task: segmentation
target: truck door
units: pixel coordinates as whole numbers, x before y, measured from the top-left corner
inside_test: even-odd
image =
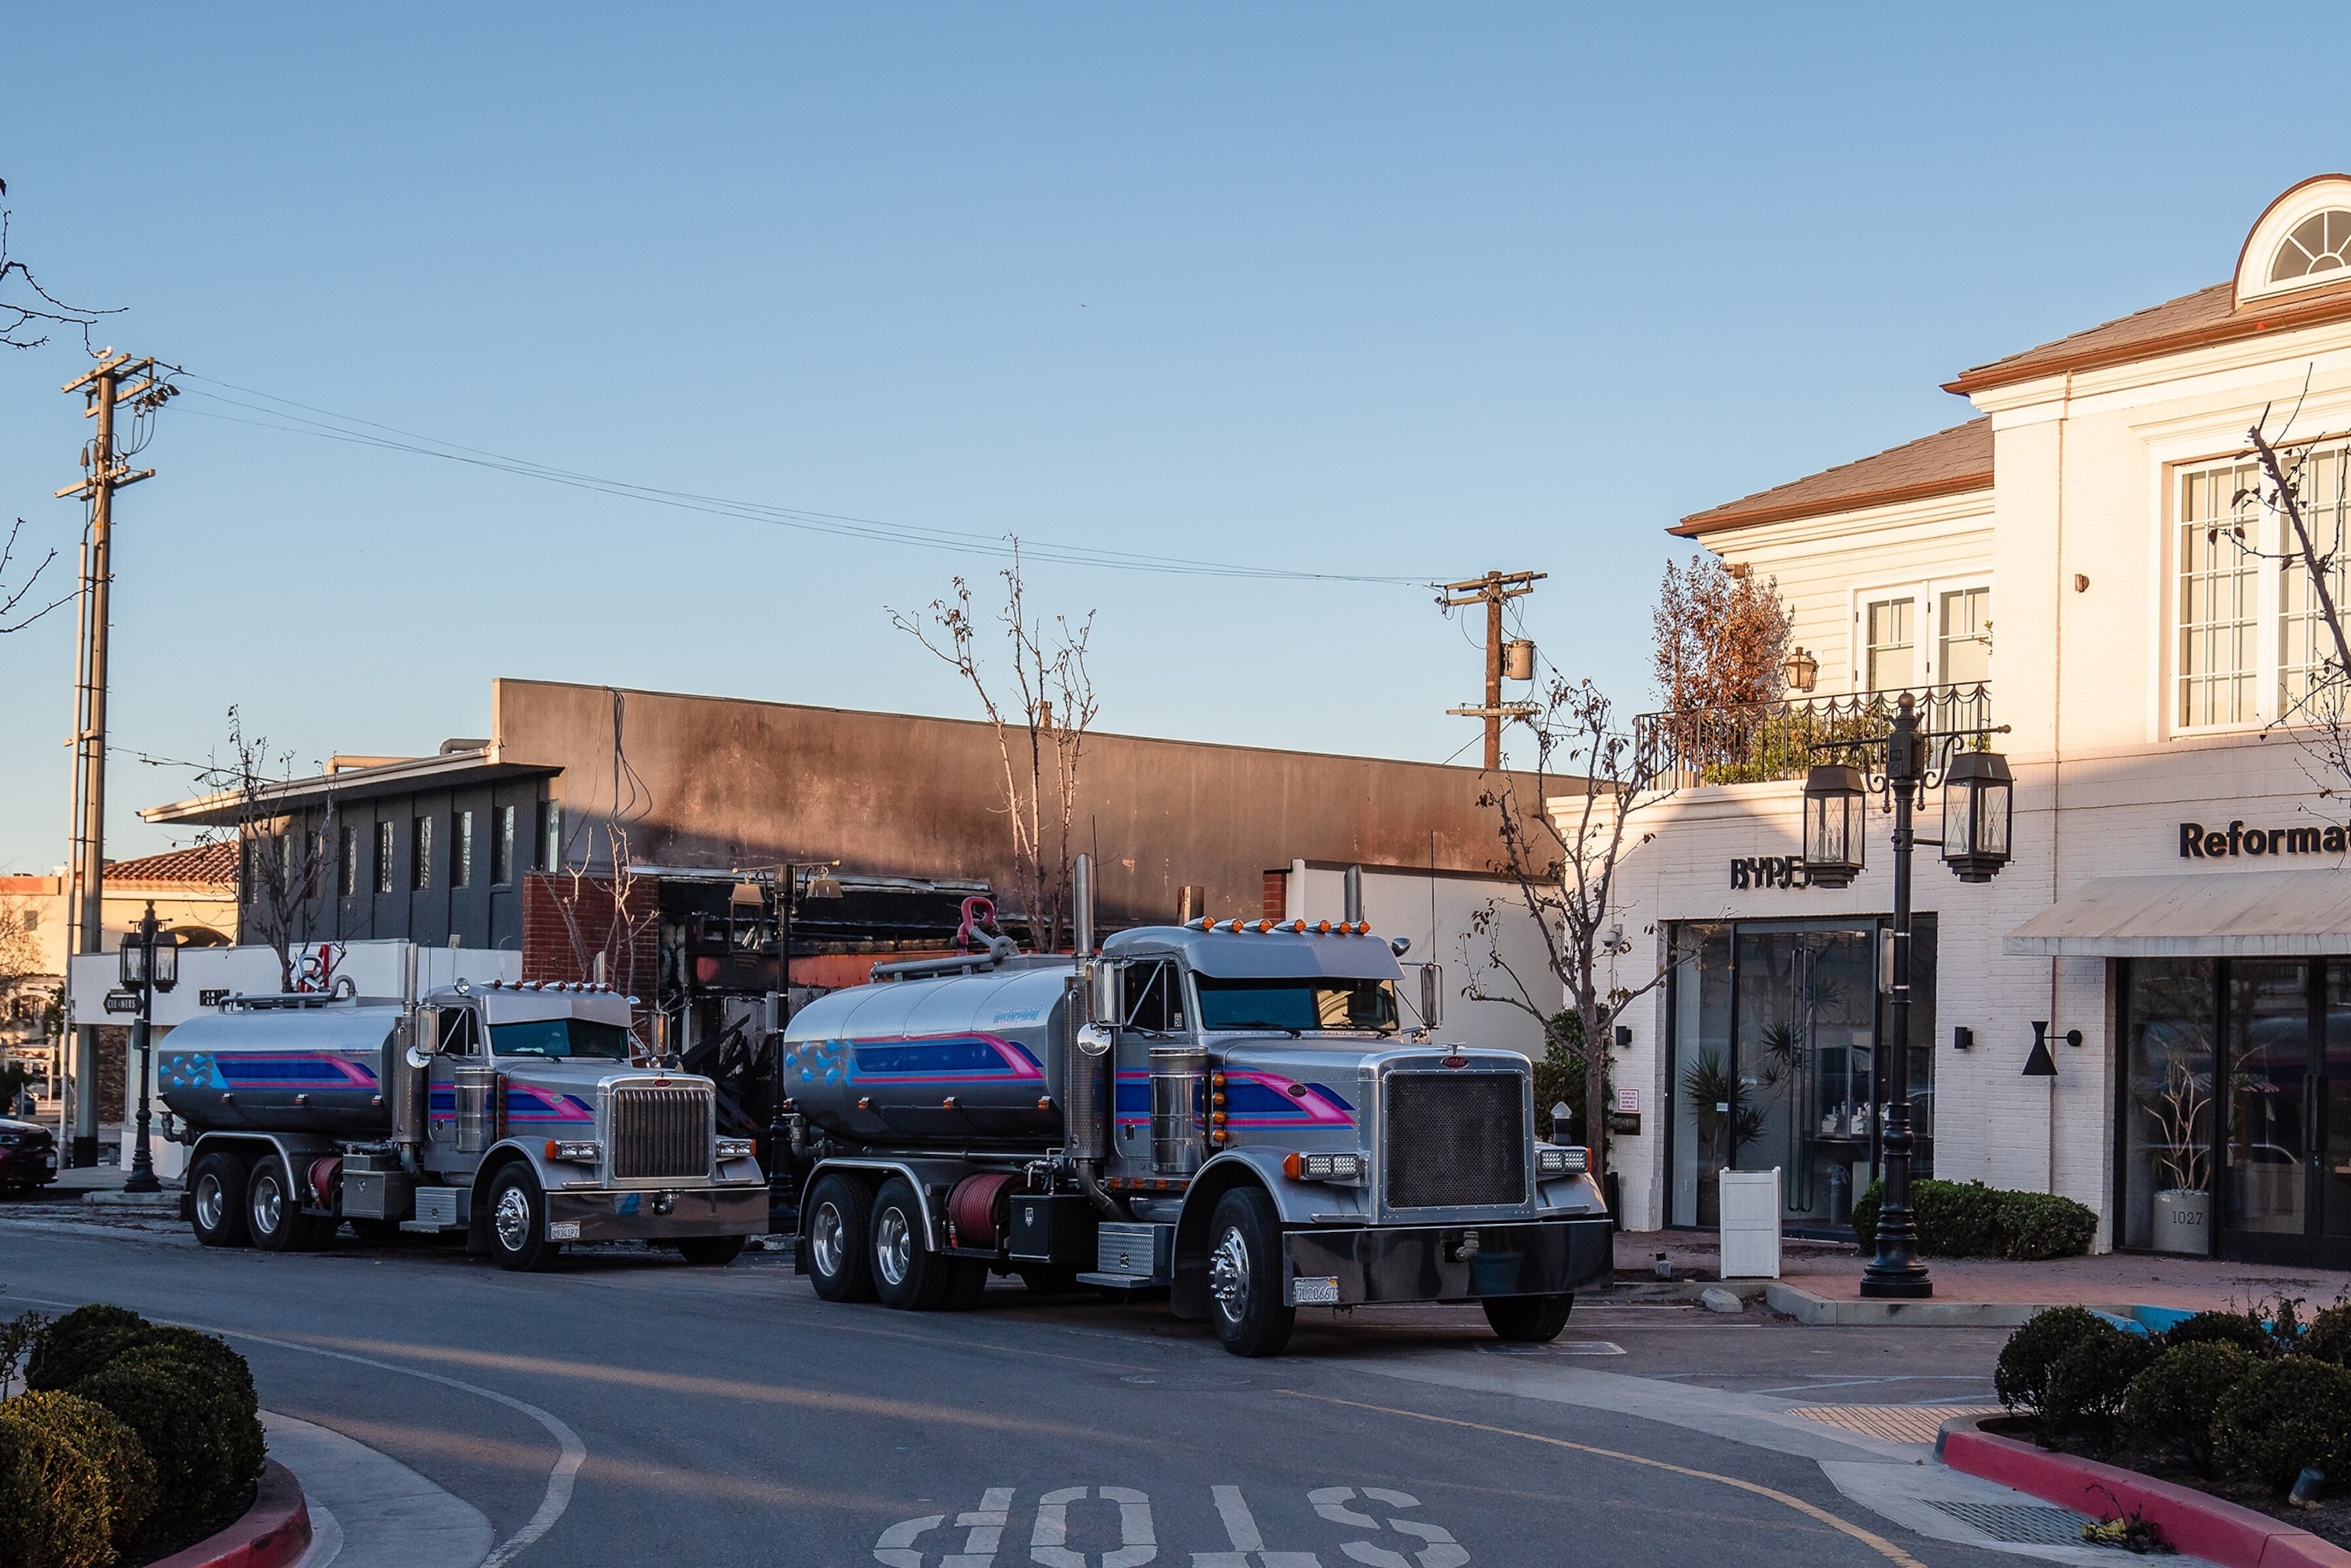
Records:
[[[1155,1078],[1205,1070],[1193,1064],[1182,971],[1174,959],[1133,959],[1122,967],[1114,1053],[1117,1086],[1115,1154],[1123,1175],[1187,1175],[1197,1160],[1161,1171],[1171,1160],[1165,1150],[1154,1153],[1155,1100],[1174,1093],[1189,1110],[1190,1084],[1155,1083]]]
[[[471,1007],[458,1005],[426,1011],[434,1045],[428,1078],[428,1135],[434,1169],[451,1176],[469,1174],[498,1134],[497,1078],[485,1051],[477,1014]]]

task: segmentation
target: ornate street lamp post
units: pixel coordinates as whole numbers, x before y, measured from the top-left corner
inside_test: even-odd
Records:
[[[1883,746],[1884,773],[1874,779],[1848,764],[1818,765],[1809,771],[1804,796],[1804,848],[1807,883],[1834,888],[1848,885],[1864,867],[1862,822],[1867,792],[1884,794],[1894,815],[1892,950],[1886,1071],[1885,1177],[1873,1259],[1865,1270],[1859,1291],[1865,1297],[1915,1299],[1932,1296],[1932,1281],[1918,1255],[1917,1227],[1909,1199],[1913,1146],[1909,1082],[1909,1026],[1912,947],[1912,846],[1920,841],[1936,844],[1961,882],[1988,882],[2010,859],[2013,782],[2004,758],[1991,752],[1960,752],[1938,775],[1930,763],[1928,742],[1964,737],[1921,732],[1913,695],[1901,693],[1890,734],[1881,741],[1830,743],[1863,752]],[[1943,839],[1919,841],[1913,831],[1913,811],[1938,782],[1945,789]]]
[[[177,937],[161,931],[150,900],[138,929],[125,939],[120,950],[120,984],[138,997],[132,1042],[138,1060],[139,1083],[134,1155],[125,1191],[152,1194],[162,1189],[152,1169],[151,1142],[152,1012],[153,993],[170,990],[176,985]]]

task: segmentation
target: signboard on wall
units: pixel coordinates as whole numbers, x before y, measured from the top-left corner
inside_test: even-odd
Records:
[[[2313,853],[2337,854],[2351,852],[2351,835],[2343,825],[2304,825],[2289,828],[2248,827],[2242,821],[2231,821],[2224,829],[2187,821],[2179,824],[2179,852],[2181,859],[2218,859]]]
[[[1808,886],[1803,860],[1797,856],[1733,858],[1730,862],[1730,885],[1733,890],[1772,888],[1796,889]]]

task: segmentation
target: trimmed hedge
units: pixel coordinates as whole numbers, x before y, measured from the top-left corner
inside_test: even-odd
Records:
[[[2175,1344],[2165,1350],[2130,1383],[2124,1412],[2126,1423],[2148,1441],[2179,1453],[2201,1472],[2212,1465],[2211,1425],[2221,1400],[2259,1364],[2256,1354],[2216,1338]]]
[[[2096,1328],[2074,1339],[2052,1363],[2043,1394],[2042,1416],[2051,1428],[2062,1431],[2090,1424],[2103,1434],[2110,1431],[2116,1417],[2122,1413],[2132,1382],[2147,1368],[2158,1354],[2147,1340],[2100,1321]]]
[[[131,1349],[73,1386],[73,1393],[110,1410],[130,1427],[156,1463],[158,1512],[181,1521],[206,1520],[232,1504],[257,1481],[265,1455],[265,1442],[255,1410],[249,1378],[241,1387],[214,1368],[181,1356],[163,1347]]]
[[[100,1407],[69,1394],[35,1390],[0,1405],[0,1562],[22,1568],[107,1568],[121,1547],[137,1540],[155,1500],[154,1469],[140,1441],[126,1425]]]
[[[2338,1365],[2351,1366],[2351,1302],[2339,1302],[2318,1312],[2294,1346],[2296,1353]]]
[[[1958,1183],[1927,1178],[1911,1183],[1911,1206],[1922,1253],[1948,1257],[1999,1257],[2025,1261],[2085,1253],[2096,1234],[2095,1212],[2072,1199],[2047,1194],[1990,1188],[1980,1182]],[[1883,1184],[1874,1180],[1854,1204],[1853,1227],[1863,1251],[1874,1250]]]
[[[2291,1354],[2261,1364],[2219,1400],[2211,1428],[2214,1449],[2222,1462],[2252,1474],[2283,1490],[2291,1487],[2303,1467],[2314,1466],[2331,1477],[2351,1476],[2351,1370],[2307,1355]]]
[[[2177,1348],[2195,1344],[2226,1344],[2253,1357],[2266,1357],[2283,1354],[2287,1346],[2252,1312],[2203,1311],[2183,1320],[2158,1336],[2165,1347]]]
[[[34,1390],[62,1390],[98,1370],[141,1334],[155,1332],[147,1321],[133,1312],[103,1303],[79,1307],[47,1324],[35,1342],[25,1373],[26,1386]]]
[[[2064,1305],[2037,1313],[2011,1335],[2001,1353],[1995,1370],[1995,1391],[2005,1407],[2038,1415],[2043,1411],[2049,1382],[2055,1362],[2077,1342],[2101,1330],[2112,1331],[2111,1326],[2085,1308]]]

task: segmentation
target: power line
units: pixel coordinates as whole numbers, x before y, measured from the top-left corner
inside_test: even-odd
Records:
[[[654,505],[804,531],[915,548],[1009,559],[1014,549],[1007,538],[667,488],[569,469],[444,440],[181,369],[176,375],[225,390],[187,389],[198,397],[260,418],[192,408],[183,411],[225,423],[423,456]],[[1321,581],[1389,586],[1433,587],[1431,576],[1379,575],[1297,570],[1023,539],[1019,549],[1025,559],[1123,571],[1284,581]]]

